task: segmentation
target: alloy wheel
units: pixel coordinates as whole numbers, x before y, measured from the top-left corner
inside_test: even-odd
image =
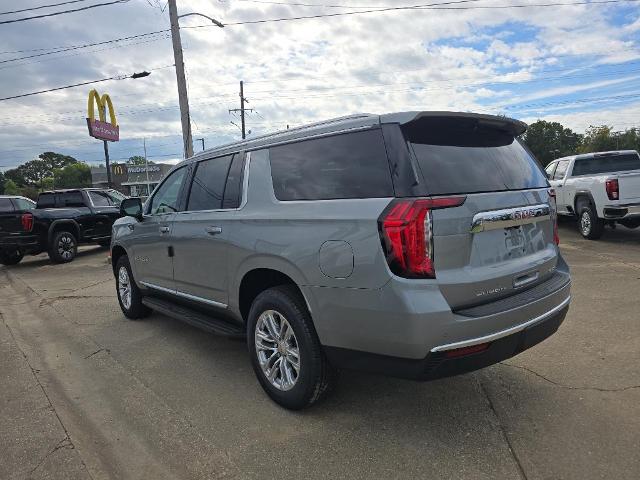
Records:
[[[299,346],[293,328],[282,314],[274,310],[267,310],[260,315],[256,324],[254,339],[257,357],[263,373],[270,384],[279,390],[286,391],[291,390],[295,385],[299,377],[301,367]]]
[[[118,275],[118,291],[120,299],[125,309],[129,310],[131,307],[132,299],[131,286],[128,271],[123,265],[119,270]]]
[[[70,235],[62,235],[59,240],[57,246],[59,255],[65,260],[70,260],[73,256],[73,252],[75,245],[75,243],[73,239]]]
[[[580,226],[582,234],[585,236],[589,235],[589,234],[591,230],[591,219],[589,214],[587,211],[583,211],[581,215],[580,222]]]

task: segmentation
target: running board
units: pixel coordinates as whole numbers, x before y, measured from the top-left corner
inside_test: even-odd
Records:
[[[148,307],[154,310],[208,332],[227,337],[234,338],[246,338],[245,330],[240,325],[235,325],[224,320],[207,315],[183,306],[179,306],[164,300],[152,297],[143,297],[142,303]]]

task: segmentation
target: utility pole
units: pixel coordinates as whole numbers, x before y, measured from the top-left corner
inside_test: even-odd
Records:
[[[193,148],[188,99],[184,69],[184,62],[179,27],[176,0],[168,0],[174,58],[178,90],[182,129],[184,152],[185,159],[193,156]]]
[[[245,103],[249,103],[247,99],[244,96],[243,82],[241,79],[240,84],[240,109],[230,109],[229,112],[230,114],[240,112],[241,118],[241,125],[242,139],[246,139],[246,128],[245,113],[248,111],[253,111],[253,109],[249,109],[245,108]]]
[[[149,171],[149,167],[148,163],[146,147],[146,137],[143,137],[143,144],[145,163],[146,177],[147,183],[146,188],[147,194],[147,198],[150,194]]]
[[[107,140],[103,140],[103,144],[105,157],[105,162],[107,177],[107,188],[111,188],[112,184],[112,179],[110,167],[110,161],[108,148],[108,144]],[[103,108],[103,118],[106,118],[106,104]]]

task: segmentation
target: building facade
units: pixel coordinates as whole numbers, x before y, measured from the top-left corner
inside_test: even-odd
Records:
[[[111,169],[112,187],[128,196],[137,197],[147,197],[173,167],[173,164],[151,163],[147,165],[129,165],[121,163],[110,164]],[[91,167],[92,181],[94,187],[107,188],[107,172],[105,167]]]

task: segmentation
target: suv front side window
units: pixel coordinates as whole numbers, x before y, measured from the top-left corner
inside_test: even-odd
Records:
[[[568,168],[569,164],[569,160],[564,160],[566,161],[562,161],[558,162],[557,167],[553,176],[554,181],[555,180],[561,180],[564,178]]]
[[[148,213],[152,215],[157,214],[164,214],[173,213],[178,211],[179,196],[186,169],[183,167],[173,172],[164,182],[155,194],[152,199]]]

